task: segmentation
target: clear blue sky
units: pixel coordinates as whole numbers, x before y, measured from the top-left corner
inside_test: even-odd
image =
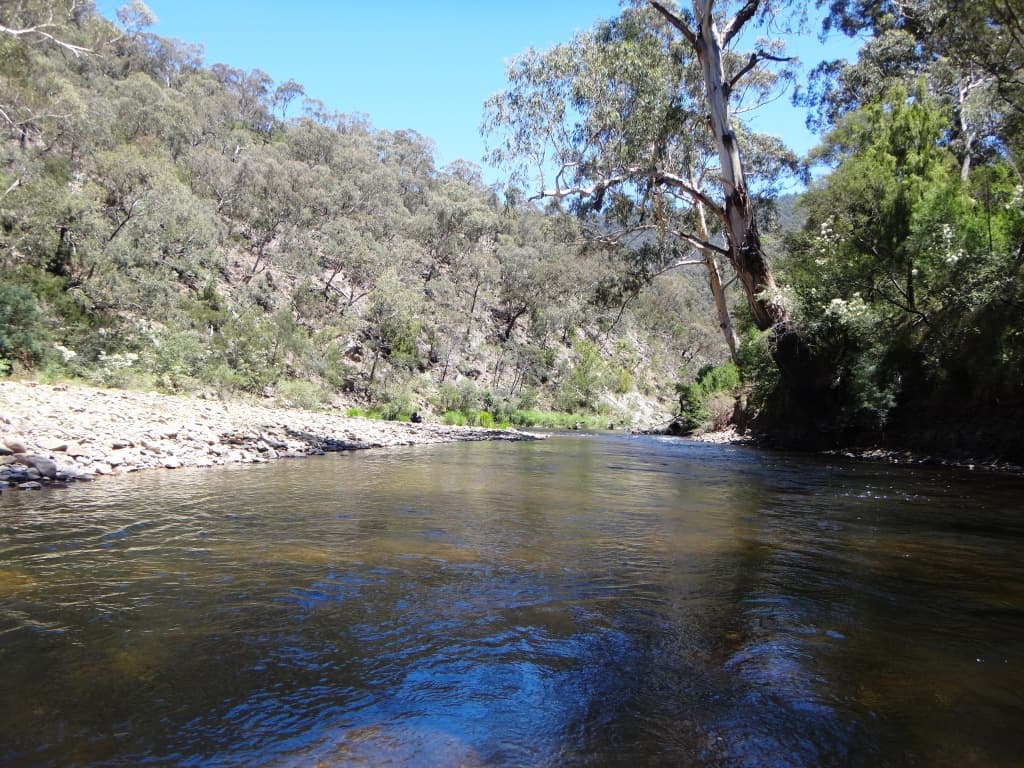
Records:
[[[207,65],[220,61],[237,68],[264,70],[278,83],[294,78],[304,86],[307,96],[322,100],[329,109],[368,115],[374,127],[391,130],[411,128],[436,141],[439,166],[460,158],[481,164],[484,144],[478,132],[484,99],[505,86],[505,61],[529,47],[543,49],[570,39],[574,33],[619,12],[619,0],[520,0],[516,3],[404,0],[375,3],[345,0],[145,0],[159,21],[152,32],[204,45]],[[792,149],[802,154],[817,142],[805,129],[803,112],[790,106],[788,94],[757,115],[756,128],[783,137]],[[790,42],[791,52],[800,57],[807,69],[825,57],[852,56],[856,46],[843,38],[834,38],[824,47],[817,42],[816,31]],[[97,8],[109,18],[126,0],[97,0]],[[485,181],[497,180],[496,171],[484,169]],[[300,105],[292,105],[291,114],[297,114]]]

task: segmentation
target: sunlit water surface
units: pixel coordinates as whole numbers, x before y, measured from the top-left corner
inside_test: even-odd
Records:
[[[668,765],[715,766],[1016,766],[1024,764],[1024,480],[1014,477],[845,463],[662,438],[562,437],[538,443],[448,445],[341,455],[249,467],[148,473],[43,493],[5,493],[0,499],[0,764],[14,766]]]

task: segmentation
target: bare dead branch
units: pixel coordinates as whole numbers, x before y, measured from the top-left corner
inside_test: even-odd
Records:
[[[689,28],[689,27],[684,21],[657,2],[652,1],[651,4],[671,25],[681,32],[686,40],[692,45],[696,45],[697,39],[695,32]]]
[[[676,238],[700,250],[707,251],[711,251],[730,259],[730,252],[729,250],[689,233],[678,230],[670,230],[670,233]],[[703,259],[697,263],[705,263]]]
[[[588,186],[557,187],[549,190],[542,190],[528,200],[533,201],[548,198],[559,200],[572,196],[590,197],[604,192],[615,185],[625,182],[634,175],[627,171],[596,182]]]
[[[675,261],[667,265],[650,275],[652,279],[675,269],[690,266],[704,265],[708,262],[703,258],[698,259],[683,259]]]
[[[750,53],[748,61],[729,81],[726,85],[727,92],[731,93],[739,80],[762,61],[771,61],[783,63],[787,63],[796,61],[795,57],[784,57],[772,55],[760,50]]]
[[[83,53],[94,53],[91,49],[69,43],[58,38],[43,30],[56,26],[51,23],[45,23],[21,29],[14,29],[0,24],[0,33],[18,37],[29,35],[35,35],[51,42],[56,45],[73,53],[76,57]]]
[[[659,168],[630,167],[619,171],[590,185],[578,185],[542,190],[529,199],[533,201],[547,198],[561,200],[567,197],[591,197],[602,194],[613,187],[631,180],[648,180],[655,184],[663,185],[679,190],[693,202],[705,205],[718,217],[724,217],[725,213],[723,206],[697,188],[687,179]],[[576,164],[569,164],[561,169],[555,178],[559,178],[567,167]]]
[[[724,220],[725,210],[723,206],[700,190],[688,180],[682,177],[663,170],[659,169],[647,175],[654,181],[680,190],[694,202],[704,205],[716,215]]]
[[[760,5],[760,0],[748,0],[743,6],[723,27],[723,38],[722,47],[728,46],[731,40],[740,32],[743,27],[756,13]]]
[[[12,192],[21,185],[22,180],[21,177],[16,178],[4,192],[0,199],[6,198],[6,196]]]

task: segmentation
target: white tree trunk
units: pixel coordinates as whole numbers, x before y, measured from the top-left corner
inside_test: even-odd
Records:
[[[744,288],[756,325],[763,330],[787,321],[784,308],[774,300],[775,281],[768,266],[758,233],[755,215],[746,184],[741,155],[732,129],[729,103],[730,87],[725,74],[722,52],[724,42],[723,33],[713,16],[714,0],[692,0],[697,27],[688,36],[701,64],[712,131],[719,155],[721,179],[724,189],[728,244],[733,265]]]
[[[720,328],[730,351],[730,356],[734,362],[737,362],[738,349],[741,343],[732,322],[718,264],[715,253],[709,249],[704,249],[702,253],[708,272],[708,280],[715,304]],[[697,215],[697,235],[705,241],[709,240],[709,235],[704,206],[698,203],[695,207]]]

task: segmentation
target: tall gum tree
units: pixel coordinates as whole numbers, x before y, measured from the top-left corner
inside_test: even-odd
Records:
[[[704,262],[725,338],[734,349],[735,342],[717,259],[727,261],[742,289],[756,327],[776,335],[777,360],[784,373],[798,375],[800,348],[776,286],[758,231],[754,200],[795,167],[795,160],[778,139],[752,134],[734,116],[736,107],[749,108],[775,96],[793,75],[779,41],[759,40],[753,51],[737,55],[733,48],[741,31],[752,21],[772,18],[773,3],[751,0],[735,5],[711,0],[694,0],[690,10],[679,10],[657,2],[634,4],[617,18],[544,53],[527,51],[510,64],[510,88],[488,101],[484,130],[503,139],[490,159],[521,169],[515,180],[524,182],[523,163],[531,163],[540,176],[539,198],[571,201],[577,213],[599,217],[598,238],[632,244],[668,241],[676,259],[667,259],[663,267]],[[747,164],[740,143],[750,150]]]
[[[787,322],[786,310],[774,299],[776,285],[761,243],[753,204],[731,115],[731,97],[744,76],[765,60],[782,61],[781,57],[760,49],[754,51],[736,72],[727,75],[724,51],[745,26],[766,3],[748,0],[728,19],[716,17],[714,0],[693,0],[692,19],[671,11],[661,3],[651,2],[652,7],[680,32],[697,57],[703,76],[711,133],[718,152],[720,178],[723,190],[724,204],[716,207],[725,225],[730,260],[743,287],[756,325],[761,331]]]

